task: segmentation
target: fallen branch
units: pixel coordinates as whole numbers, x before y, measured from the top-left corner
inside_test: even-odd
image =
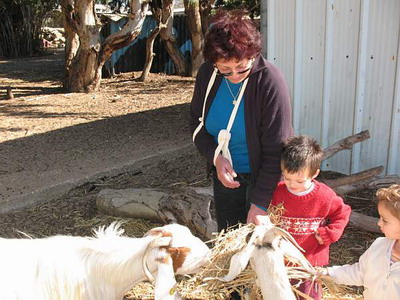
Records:
[[[350,216],[350,224],[358,228],[372,232],[379,233],[381,232],[379,226],[377,225],[378,219],[373,217],[367,216],[360,213],[356,212],[353,211]]]
[[[334,189],[341,186],[352,184],[358,182],[363,181],[372,177],[374,177],[374,178],[378,175],[383,172],[384,168],[383,166],[379,166],[379,167],[372,168],[358,173],[352,174],[348,176],[336,179],[328,180],[323,180],[324,183],[333,189]]]
[[[329,158],[338,152],[345,149],[348,150],[352,148],[354,144],[370,138],[370,135],[368,130],[366,130],[359,133],[345,138],[324,149],[324,156],[323,158],[324,160]]]
[[[212,233],[217,231],[217,226],[210,213],[210,204],[213,197],[208,195],[208,189],[204,191],[187,188],[169,194],[151,189],[124,189],[120,190],[104,189],[98,194],[96,203],[99,210],[112,215],[141,218],[160,221],[164,223],[177,223],[184,224],[199,234],[211,240],[214,237]]]
[[[400,177],[398,176],[388,176],[381,178],[380,178],[376,176],[366,180],[334,188],[335,192],[341,195],[345,195],[354,192],[364,189],[378,189],[380,188],[389,186],[393,184],[400,184]]]

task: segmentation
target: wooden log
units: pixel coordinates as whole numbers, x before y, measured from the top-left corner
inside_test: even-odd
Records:
[[[379,233],[381,232],[379,227],[377,223],[379,219],[361,214],[362,213],[355,212],[353,211],[350,216],[350,224],[358,228],[372,232]]]
[[[168,212],[173,214],[178,223],[184,224],[208,239],[211,239],[215,237],[213,233],[217,232],[217,225],[214,217],[211,215],[210,208],[212,197],[199,193],[192,189],[188,188],[169,195],[168,199],[164,199],[160,204],[164,215]]]
[[[357,182],[350,184],[334,188],[335,192],[341,195],[345,195],[354,192],[364,189],[378,189],[380,188],[389,186],[393,184],[400,184],[400,177],[398,176],[386,176],[382,178],[375,176],[375,177],[359,182]]]
[[[213,239],[213,232],[217,232],[217,226],[215,221],[210,212],[210,205],[212,198],[207,190],[205,192],[190,188],[186,188],[168,194],[160,191],[149,189],[124,189],[120,190],[108,189],[103,190],[98,194],[96,204],[99,210],[107,213],[119,216],[157,220],[166,223],[178,223],[186,225],[194,231],[208,239]]]
[[[342,186],[351,184],[365,180],[378,175],[383,172],[384,168],[383,166],[379,166],[379,167],[372,168],[358,173],[352,174],[348,176],[336,179],[328,180],[323,180],[324,183],[334,189],[335,188]]]
[[[370,138],[370,135],[368,130],[366,130],[359,133],[345,138],[324,149],[324,156],[323,158],[324,160],[329,158],[338,152],[342,150],[349,149],[351,149],[354,144]]]

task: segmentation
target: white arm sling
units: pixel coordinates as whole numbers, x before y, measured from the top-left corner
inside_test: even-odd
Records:
[[[230,131],[232,127],[242,98],[248,82],[248,78],[246,78],[242,86],[238,97],[236,101],[228,122],[227,128],[220,131],[218,135],[218,145],[215,151],[213,161],[214,165],[216,164],[216,160],[220,152],[230,163],[232,167],[233,165],[231,155],[228,147],[231,136]],[[207,98],[212,87],[215,81],[217,73],[215,69],[211,76],[206,92],[202,110],[202,115],[199,119],[200,123],[194,132],[192,138],[194,143],[196,136],[201,129],[204,125],[205,119],[204,121],[205,110]]]

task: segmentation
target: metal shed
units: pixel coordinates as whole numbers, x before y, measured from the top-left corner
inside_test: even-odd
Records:
[[[371,132],[371,138],[355,145],[351,151],[342,151],[324,162],[323,168],[337,171],[346,174],[358,172],[375,166],[384,165],[386,174],[400,174],[400,168],[400,98],[400,41],[399,37],[400,23],[400,0],[261,0],[261,31],[265,42],[264,55],[283,71],[291,92],[293,112],[293,124],[296,133],[310,135],[314,137],[325,147],[343,138],[367,129]]]
[[[146,39],[157,25],[153,17],[150,12],[145,18],[140,35],[129,45],[113,52],[111,57],[105,64],[103,68],[105,75],[117,73],[143,70],[146,54]],[[189,61],[192,46],[189,32],[186,23],[186,16],[183,9],[174,9],[173,29],[173,33],[176,38],[178,47]],[[153,63],[150,71],[153,73],[158,73],[175,74],[175,69],[173,63],[168,54],[162,42],[158,36],[155,41],[153,50],[156,55],[153,60]],[[127,16],[122,14],[105,14],[101,14],[102,20],[106,20],[106,24],[102,30],[102,37],[104,38],[111,34],[120,30],[127,21]]]

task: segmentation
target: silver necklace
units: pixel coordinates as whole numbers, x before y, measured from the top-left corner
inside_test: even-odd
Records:
[[[230,85],[227,79],[225,78],[227,77],[224,77],[226,84],[231,95],[233,99],[232,104],[235,105],[236,105],[237,99],[241,90],[243,82],[243,80],[241,83],[237,93],[236,96],[234,94],[231,89]]]

